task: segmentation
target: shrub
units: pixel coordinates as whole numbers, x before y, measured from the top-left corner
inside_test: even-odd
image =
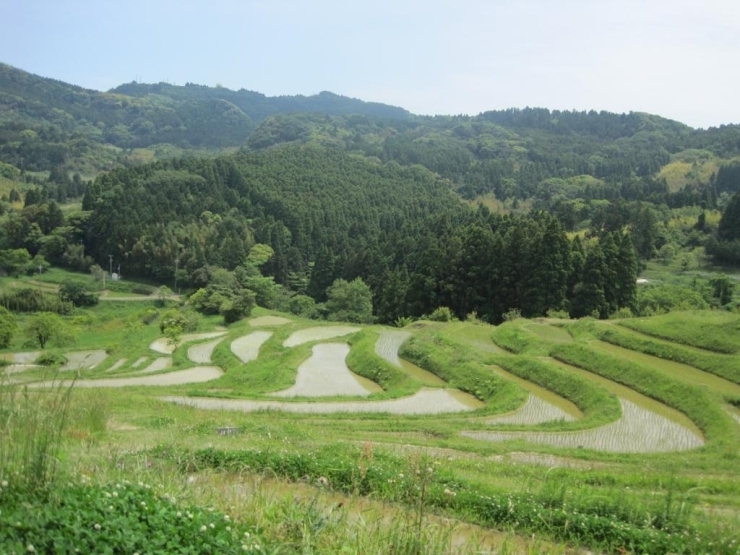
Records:
[[[402,328],[407,326],[413,323],[414,319],[411,317],[400,316],[395,320],[394,325],[399,328]]]
[[[148,325],[157,319],[160,313],[159,309],[153,308],[147,308],[142,312],[141,316],[141,320],[143,324]]]
[[[159,326],[161,333],[166,334],[168,329],[176,327],[179,328],[180,332],[193,332],[197,327],[197,315],[191,312],[177,309],[170,309],[163,313],[161,317]]]
[[[502,319],[505,321],[511,321],[522,318],[520,309],[516,308],[512,308],[502,314]]]
[[[8,348],[17,329],[17,324],[15,316],[4,307],[0,306],[0,348]]]
[[[59,288],[59,295],[61,300],[69,302],[78,307],[89,306],[93,306],[97,304],[99,300],[98,295],[90,292],[87,289],[87,285],[81,282],[75,281],[64,281]]]
[[[67,359],[63,355],[56,353],[42,353],[35,361],[35,363],[44,366],[60,366],[66,363]]]
[[[429,315],[428,319],[433,321],[444,322],[449,322],[455,319],[454,315],[453,315],[451,310],[447,307],[438,307]]]

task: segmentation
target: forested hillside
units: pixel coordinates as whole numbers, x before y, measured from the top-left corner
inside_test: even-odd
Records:
[[[376,317],[383,322],[430,314],[442,307],[460,318],[472,313],[496,323],[507,314],[541,316],[550,313],[606,317],[623,309],[639,313],[667,310],[679,299],[691,299],[691,308],[730,303],[731,282],[696,281],[689,287],[637,296],[635,281],[639,266],[654,258],[692,270],[705,251],[726,264],[739,263],[740,125],[700,130],[644,113],[565,112],[534,108],[488,112],[475,116],[416,117],[401,109],[323,93],[315,97],[272,97],[218,87],[128,84],[103,94],[0,66],[0,185],[6,193],[0,250],[2,267],[10,273],[50,263],[84,270],[113,258],[126,274],[203,292],[213,311],[229,296],[251,290],[258,303],[317,317],[326,314],[327,289],[339,279],[368,289]],[[58,205],[71,198],[82,199],[82,211],[63,214]]]

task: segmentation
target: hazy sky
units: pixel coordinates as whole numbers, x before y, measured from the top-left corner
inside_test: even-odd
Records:
[[[270,95],[315,93],[325,90],[349,96],[397,105],[419,114],[476,114],[485,110],[530,106],[577,110],[644,111],[675,119],[699,128],[740,122],[740,0],[307,0],[0,0],[3,23],[0,35],[0,60],[30,72],[103,91],[128,81],[215,84],[258,91]]]

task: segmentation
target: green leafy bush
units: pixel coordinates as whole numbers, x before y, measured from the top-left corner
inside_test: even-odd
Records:
[[[60,366],[66,363],[67,361],[66,357],[58,353],[43,353],[35,360],[35,364],[38,364],[44,366]]]
[[[446,307],[438,307],[429,315],[428,319],[432,321],[445,322],[449,322],[455,319],[450,308]]]

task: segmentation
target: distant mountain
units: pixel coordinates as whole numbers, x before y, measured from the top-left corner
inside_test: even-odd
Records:
[[[534,207],[568,211],[560,217],[572,222],[571,210],[581,211],[577,200],[621,199],[679,206],[715,200],[704,198],[723,166],[740,154],[740,126],[734,124],[702,131],[656,115],[642,113],[576,112],[531,108],[490,111],[474,116],[416,116],[401,108],[349,98],[326,92],[317,95],[269,97],[257,92],[208,86],[128,83],[103,93],[36,76],[0,63],[0,162],[11,165],[3,170],[8,175],[33,172],[52,172],[52,180],[65,186],[65,176],[79,172],[84,180],[113,168],[178,157],[215,154],[237,150],[260,151],[286,145],[310,145],[366,157],[385,164],[420,165],[442,177],[459,196],[472,201],[494,198],[494,202],[531,200]],[[711,194],[730,195],[740,188],[733,180]],[[34,179],[47,179],[44,173]]]
[[[242,146],[258,124],[269,116],[283,113],[308,112],[330,115],[358,114],[388,118],[407,118],[411,115],[401,108],[366,102],[325,92],[312,96],[293,96],[271,97],[245,90],[235,91],[196,85],[176,86],[162,83],[153,85],[130,83],[107,92],[100,92],[37,76],[5,64],[0,64],[0,160],[30,171],[44,171],[63,164],[90,174],[136,160],[114,149],[148,148],[160,145],[171,145],[154,153],[155,158],[175,155],[194,150],[213,150]]]

